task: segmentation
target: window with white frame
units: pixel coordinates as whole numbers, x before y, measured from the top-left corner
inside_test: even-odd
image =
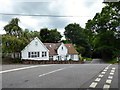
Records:
[[[49,56],[49,60],[53,60],[53,56]]]
[[[74,55],[71,55],[71,59],[74,59]]]
[[[28,57],[31,58],[39,57],[39,55],[40,57],[39,52],[28,52]]]
[[[47,52],[43,51],[45,52],[42,52],[42,57],[46,57],[47,56]]]

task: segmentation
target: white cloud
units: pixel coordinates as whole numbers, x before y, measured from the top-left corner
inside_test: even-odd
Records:
[[[11,2],[11,0],[0,0],[0,5],[1,9],[0,7],[0,13],[9,13],[13,12],[13,10],[14,2]]]
[[[67,24],[72,23],[78,23],[83,27],[85,27],[85,23],[86,23],[88,19],[92,19],[95,15],[96,13],[101,11],[101,10],[104,5],[102,3],[103,0],[88,0],[90,1],[86,0],[51,0],[53,1],[48,0],[48,1],[50,3],[44,8],[49,8],[44,10],[48,10],[48,14],[59,15],[77,16],[80,16],[78,17],[67,17],[61,18],[57,19],[59,18],[42,17],[38,17],[22,16],[18,16],[18,18],[19,18],[21,22],[20,21],[20,26],[24,29],[26,28],[34,30],[38,30],[39,32],[40,28],[45,28],[43,27],[50,28],[58,28],[58,29],[63,35],[64,29],[64,28]],[[0,1],[0,5],[2,8],[0,9],[0,13],[17,13],[20,11],[15,11],[15,8],[18,8],[18,7],[16,7],[19,2],[14,2],[14,0],[2,0]],[[1,28],[6,24],[4,23],[8,23],[9,21],[9,20],[5,22],[3,19],[0,23],[1,26],[0,27]],[[39,9],[38,7],[34,10],[41,10],[41,8]],[[19,5],[19,8],[18,10],[23,9]],[[36,6],[30,6],[33,8]],[[24,9],[27,10],[25,7]],[[28,12],[23,12],[26,13]],[[44,0],[46,1],[47,1],[47,0]],[[33,14],[35,14],[34,12]],[[40,14],[42,14],[41,12]],[[12,15],[11,17],[13,17]],[[43,13],[44,15],[44,12]]]
[[[74,16],[78,16],[80,17],[66,18],[70,21],[68,22],[72,22],[75,23],[73,22],[79,23],[81,23],[79,24],[83,27],[85,27],[85,23],[86,23],[88,19],[92,19],[95,15],[96,13],[101,11],[102,7],[103,7],[102,0],[87,1],[83,0],[65,0],[64,4],[63,2],[64,6],[64,9],[63,9],[65,13],[63,14],[68,15]],[[88,6],[86,6],[86,3],[90,2],[89,3],[95,3],[91,5],[93,6],[90,6],[88,3]]]
[[[35,30],[39,31],[41,29],[39,28],[43,28],[46,27],[46,29],[48,25],[47,25],[49,22],[49,18],[43,18],[45,17],[38,18],[34,18],[31,16],[21,16],[20,18],[19,16],[20,22],[19,24],[21,28],[22,27],[23,29],[27,29],[26,28],[31,30]]]
[[[28,27],[31,27],[29,28],[33,27],[37,27],[39,22],[39,21],[35,19],[30,16],[21,16],[20,18],[19,16],[20,22],[21,23],[19,23],[22,28],[24,29]]]
[[[0,21],[0,34],[5,34],[6,33],[3,29],[3,27],[8,23]]]

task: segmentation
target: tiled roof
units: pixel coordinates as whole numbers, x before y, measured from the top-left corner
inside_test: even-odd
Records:
[[[78,54],[78,53],[72,44],[65,44],[65,46],[66,46],[68,50],[68,54]]]
[[[61,44],[62,43],[43,43],[47,48],[49,50],[49,54],[50,56],[53,55],[57,55],[57,50]],[[78,52],[77,52],[72,44],[63,44],[67,47],[68,51],[68,54],[78,54]]]
[[[60,43],[43,43],[47,48],[49,50],[49,54],[52,55],[57,55],[57,51],[58,47],[62,44]]]

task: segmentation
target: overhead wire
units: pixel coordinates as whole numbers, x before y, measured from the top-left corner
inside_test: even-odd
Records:
[[[49,15],[45,14],[25,14],[13,13],[0,13],[0,15],[8,15],[21,16],[32,16],[45,17],[93,17],[91,16],[80,16],[68,15],[51,15],[47,14]]]

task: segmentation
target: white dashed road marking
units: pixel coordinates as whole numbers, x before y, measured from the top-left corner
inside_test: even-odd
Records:
[[[111,68],[114,70],[115,70],[115,68]]]
[[[114,71],[116,70],[111,70],[112,73],[116,72]]]
[[[94,82],[89,86],[91,88],[95,88],[98,83]]]
[[[103,89],[104,88],[106,89],[110,88],[110,85],[104,85]]]
[[[114,76],[109,76],[108,79],[112,79],[113,77]]]
[[[102,70],[105,72],[108,70],[106,69]]]
[[[95,82],[96,81],[98,82],[102,79],[100,78],[96,78]]]
[[[111,84],[112,80],[106,80],[106,83]]]
[[[100,74],[105,74],[107,72],[103,72]]]
[[[109,67],[104,68],[107,70],[108,68]]]
[[[98,79],[97,77],[94,82],[93,81],[89,87],[91,88],[95,88],[96,87],[98,83],[96,82],[100,82],[101,79],[108,70],[109,68],[112,64],[111,64],[105,68],[101,73],[102,74],[98,75]],[[106,79],[106,83],[103,87],[103,88],[108,89],[110,88],[110,85],[107,84],[111,84],[113,76],[109,76],[108,79],[107,81]],[[110,71],[110,75],[114,75],[115,69],[116,68],[112,68],[111,73]]]
[[[101,75],[101,74],[97,77],[103,77],[105,75]]]
[[[111,72],[110,75],[114,75],[115,74]]]

